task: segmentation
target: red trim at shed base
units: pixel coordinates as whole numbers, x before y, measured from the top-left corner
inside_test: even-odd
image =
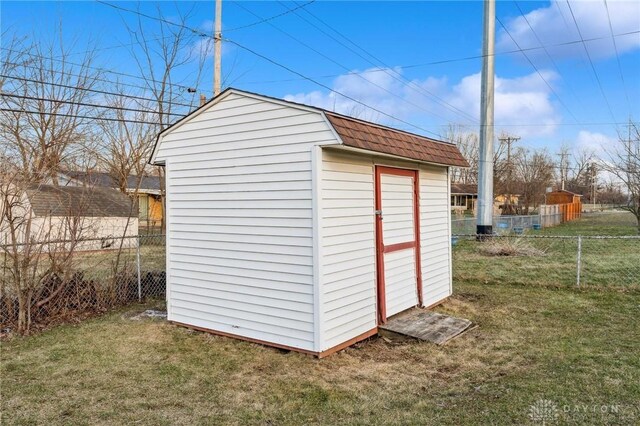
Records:
[[[349,340],[324,351],[320,352],[311,351],[284,345],[251,338],[230,333],[215,330],[174,321],[168,321],[172,324],[194,330],[245,341],[262,345],[292,351],[323,358],[348,347],[356,343],[372,336],[378,333],[378,328],[376,327]]]

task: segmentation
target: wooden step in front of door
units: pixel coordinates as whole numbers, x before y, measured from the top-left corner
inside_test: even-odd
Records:
[[[441,345],[467,331],[473,327],[473,323],[469,320],[461,318],[453,317],[420,308],[414,308],[390,318],[386,323],[379,326],[380,334],[387,337],[400,340],[410,338],[426,341]]]

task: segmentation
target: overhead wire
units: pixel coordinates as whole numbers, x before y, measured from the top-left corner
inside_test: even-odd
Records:
[[[394,79],[413,90],[433,99],[439,104],[457,114],[477,123],[478,119],[460,109],[428,90],[409,80],[386,63],[355,43],[339,31],[314,14],[309,9],[304,9],[304,12],[320,22],[351,44],[374,60],[374,61],[366,57],[325,31],[296,12],[295,15],[353,53],[366,61]],[[287,8],[283,3],[279,1],[280,4]],[[378,64],[382,64],[383,68]]]
[[[89,79],[93,81],[97,81],[110,84],[117,86],[129,87],[151,92],[154,90],[150,87],[146,87],[129,83],[111,80],[94,76],[86,75],[82,75],[67,71],[53,69],[49,68],[46,72],[51,72],[79,78],[85,78]],[[4,62],[13,65],[20,67],[24,67],[38,70],[43,68],[38,66],[18,63],[9,61]]]
[[[425,132],[436,136],[442,139],[441,135],[397,117],[378,109],[350,96],[338,91],[303,74],[266,56],[231,39],[223,38],[222,40],[230,43],[268,62],[303,78],[338,95],[350,100],[358,104],[387,117]],[[134,10],[125,8],[111,4],[102,0],[97,0],[98,3],[123,11],[134,14],[182,28],[193,33],[204,37],[213,38],[213,36],[204,32],[179,23],[172,22],[162,18],[153,16]]]
[[[371,106],[359,100],[334,89],[303,74],[262,54],[235,41],[228,39],[222,39],[266,61],[283,69],[330,91],[331,92],[343,97],[380,114],[397,121],[441,138],[442,136],[434,132],[394,116],[381,110]]]
[[[86,119],[107,121],[118,122],[133,123],[154,125],[158,125],[161,123],[140,120],[136,120],[120,118],[100,117],[88,116],[84,115],[68,114],[48,112],[37,111],[21,109],[9,108],[0,108],[0,111],[4,112],[19,113],[23,113],[41,115],[45,115],[65,117],[71,118]]]
[[[519,4],[518,1],[514,0],[513,4],[514,3],[518,10],[524,20],[537,41],[543,49],[547,57],[560,76],[562,74],[556,62],[544,44],[531,24],[525,13],[524,13]],[[567,84],[572,95],[581,103],[580,98],[573,89],[571,84]]]
[[[439,117],[439,118],[446,119],[446,117],[440,115],[408,100],[386,88],[366,78],[360,73],[354,73],[353,75],[378,88],[396,98],[414,107]],[[269,23],[271,25],[279,32],[283,34],[310,50],[347,71],[350,71],[350,68],[328,56],[289,33]],[[259,16],[239,3],[236,4],[236,5],[254,16]]]
[[[110,105],[105,105],[74,101],[30,96],[8,93],[4,92],[0,92],[0,97],[9,97],[18,99],[31,100],[56,103],[73,105],[117,110],[153,114],[158,114],[158,111],[125,107]],[[164,113],[167,115],[184,117],[184,114],[173,113]]]
[[[562,106],[567,110],[575,122],[579,124],[579,121],[573,113],[568,107],[546,79],[544,77],[537,67],[525,52],[522,52],[523,55],[538,75],[540,78],[554,95]],[[496,19],[519,50],[520,46],[512,35],[507,28],[497,16]]]
[[[146,83],[150,82],[156,84],[163,82],[155,80],[154,79],[124,72],[116,71],[101,67],[97,67],[75,62],[68,61],[65,59],[56,58],[27,51],[20,51],[13,49],[4,47],[0,47],[2,50],[20,53],[46,60],[51,60],[57,62],[79,67],[126,77],[142,80]],[[187,90],[191,87],[189,86],[177,83],[173,83],[165,82],[167,85],[181,88],[182,89]]]
[[[569,0],[566,0],[572,18],[580,38],[583,42],[582,44],[595,77],[598,86],[602,95],[606,105],[614,121],[615,121],[615,114],[614,114],[608,99],[603,88],[600,78],[594,65],[590,54],[584,42],[584,38],[581,31],[570,3]]]
[[[126,97],[132,99],[142,100],[152,102],[159,102],[158,99],[147,98],[139,96],[113,92],[91,88],[87,88],[63,84],[62,83],[46,82],[36,80],[23,77],[8,75],[4,74],[0,74],[0,78],[5,78],[34,83],[54,86],[102,94],[115,96]],[[167,104],[192,108],[193,106],[189,104],[180,103],[169,100],[163,101],[162,102]]]
[[[508,55],[517,53],[540,50],[547,48],[564,46],[576,44],[581,44],[582,40],[573,40],[575,41],[564,42],[533,47],[517,49],[499,52],[489,55],[473,55],[464,57],[440,60],[427,62],[416,64],[394,66],[394,68],[401,69],[408,69],[459,62],[477,59],[481,59],[485,57]],[[243,82],[243,84],[278,83],[285,82],[290,82],[304,80],[300,78],[288,78],[290,79],[267,80]],[[352,74],[356,72],[344,74],[327,74],[319,76],[313,76],[313,78],[332,78]],[[621,37],[631,35],[639,34],[640,30],[616,34],[615,37]],[[605,37],[597,37],[585,39],[586,42],[608,39],[611,37],[607,36]],[[365,73],[372,73],[383,72],[385,71],[381,68],[367,70]]]
[[[617,46],[616,40],[614,36],[613,28],[609,9],[608,5],[607,0],[603,0],[605,7],[608,20],[611,37],[613,43],[617,61],[618,68],[620,75],[625,96],[629,110],[631,110],[631,104],[626,86],[619,53]]]
[[[248,28],[264,23],[270,22],[270,21],[293,12],[299,9],[302,9],[314,3],[317,0],[311,0],[292,9],[288,9],[287,11],[266,18],[262,18],[258,21],[245,25],[228,29],[224,29],[225,34],[226,33]],[[239,3],[233,3],[237,5]]]

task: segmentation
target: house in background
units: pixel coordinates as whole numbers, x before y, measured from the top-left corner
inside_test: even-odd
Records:
[[[228,88],[223,93],[159,134],[150,163],[166,166],[167,198],[167,319],[180,325],[311,354],[321,357],[373,335],[389,317],[415,307],[436,305],[452,294],[449,167],[467,167],[468,163],[454,145],[312,107]]]
[[[159,176],[142,176],[139,187],[137,191],[138,215],[140,227],[157,227],[161,226],[163,215],[163,210],[161,192],[161,184]],[[61,186],[87,186],[118,189],[119,187],[118,183],[109,173],[101,172],[64,171],[59,174],[59,181]],[[126,192],[130,193],[135,193],[138,185],[138,176],[130,175],[127,180]]]
[[[451,210],[457,212],[463,212],[468,211],[475,212],[477,200],[477,185],[471,184],[451,183]]]
[[[138,219],[134,209],[132,214],[130,198],[118,191],[110,188],[88,187],[66,187],[50,185],[38,185],[29,187],[16,193],[15,201],[10,208],[17,210],[12,214],[22,216],[18,228],[19,240],[23,242],[31,240],[40,242],[49,241],[74,241],[79,239],[88,240],[80,243],[75,250],[94,250],[115,249],[119,247],[118,238],[131,237],[138,235]],[[5,220],[0,226],[0,243],[10,243],[8,224]],[[134,238],[124,240],[124,247],[134,247],[138,241]],[[0,209],[8,207],[0,204]]]
[[[460,213],[469,212],[475,216],[478,196],[476,184],[471,184],[451,183],[451,209],[453,212]],[[497,215],[501,214],[505,205],[510,198],[510,205],[518,206],[520,195],[514,194],[509,195],[505,194],[494,195],[494,214]]]

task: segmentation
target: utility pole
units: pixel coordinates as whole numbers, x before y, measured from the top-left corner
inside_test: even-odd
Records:
[[[508,144],[507,145],[507,195],[506,193],[507,198],[505,204],[505,209],[502,214],[513,214],[511,207],[511,200],[512,196],[511,191],[512,173],[511,152],[511,145],[521,139],[520,137],[510,136],[503,136],[497,139],[502,143]]]
[[[477,235],[482,236],[492,235],[493,211],[493,150],[494,128],[494,61],[495,39],[495,0],[484,0],[483,37],[483,61],[481,79],[480,132],[480,152],[478,178],[478,198]]]
[[[220,93],[221,83],[221,48],[222,38],[221,33],[222,25],[221,21],[222,7],[222,0],[215,0],[215,18],[214,41],[214,68],[213,91],[215,97]]]
[[[596,200],[597,188],[597,174],[596,163],[592,161],[591,166],[591,179],[592,193],[591,198],[593,206],[594,211],[595,209]]]
[[[556,155],[560,156],[560,163],[561,185],[561,189],[564,190],[565,188],[566,173],[566,169],[567,165],[566,160],[569,154],[565,151],[562,151],[558,154]]]

